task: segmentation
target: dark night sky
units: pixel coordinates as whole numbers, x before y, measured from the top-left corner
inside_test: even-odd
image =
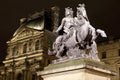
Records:
[[[88,16],[91,23],[95,28],[99,28],[105,30],[108,36],[110,36],[118,38],[120,37],[120,31],[119,27],[120,23],[120,0],[1,0],[0,3],[0,37],[0,59],[3,60],[4,56],[3,54],[6,54],[6,41],[8,41],[12,36],[15,31],[19,26],[19,19],[25,17],[26,17],[30,14],[36,11],[42,11],[42,9],[49,9],[53,6],[58,6],[60,9],[60,14],[64,14],[64,8],[69,6],[70,8],[71,6],[76,13],[76,8],[79,3],[85,3]],[[64,17],[64,15],[61,15],[61,17]]]

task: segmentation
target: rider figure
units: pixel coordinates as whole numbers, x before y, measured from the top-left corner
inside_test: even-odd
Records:
[[[70,36],[70,31],[71,33],[70,29],[73,27],[74,23],[73,19],[74,21],[73,16],[73,12],[72,8],[68,7],[66,8],[65,9],[65,16],[62,20],[61,24],[56,31],[57,33],[61,31],[62,30],[63,30],[63,34],[58,36],[55,42],[54,41],[53,49],[54,47],[57,51],[56,50],[57,54],[56,52],[56,57],[60,58],[62,53],[64,50],[64,43]],[[55,48],[56,47],[58,48]]]
[[[69,38],[70,34],[71,30],[70,32],[71,27],[75,26],[74,25],[73,12],[72,8],[68,7],[66,8],[65,9],[65,16],[62,20],[61,24],[56,31],[57,32],[61,32],[59,31],[63,30],[63,35],[66,36],[66,39]]]

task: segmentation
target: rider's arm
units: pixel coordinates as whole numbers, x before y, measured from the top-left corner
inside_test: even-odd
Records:
[[[63,27],[65,23],[65,18],[63,18],[61,24],[56,31],[56,32],[60,32],[58,31],[62,30]]]

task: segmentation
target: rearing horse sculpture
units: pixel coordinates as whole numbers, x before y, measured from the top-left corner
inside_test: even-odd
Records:
[[[66,23],[61,23],[64,24],[68,24],[67,25],[69,24],[70,26],[65,26],[65,25],[60,28],[65,27],[67,27],[67,29],[69,32],[69,34],[64,33],[63,35],[58,36],[56,40],[53,45],[53,49],[52,53],[51,51],[47,52],[50,54],[55,54],[58,58],[62,58],[64,53],[68,57],[87,57],[95,60],[100,61],[97,55],[98,51],[97,53],[97,46],[95,40],[97,37],[99,33],[102,37],[107,37],[104,31],[99,29],[96,30],[95,28],[91,26],[87,17],[86,11],[83,4],[80,4],[78,8],[77,9],[77,17],[73,18],[71,16],[69,20],[69,18],[65,18],[66,21],[65,21]],[[85,51],[83,50],[87,49],[91,50],[89,51],[89,55],[86,56]],[[70,9],[72,8],[68,9],[67,10],[71,12]],[[84,56],[82,55],[80,54],[84,54]],[[67,23],[66,20],[67,21],[69,22]]]

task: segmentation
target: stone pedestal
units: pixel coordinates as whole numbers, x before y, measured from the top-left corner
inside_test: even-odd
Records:
[[[37,75],[42,77],[43,79],[44,80],[110,80],[110,77],[116,74],[114,73],[113,72],[109,70],[109,66],[101,62],[99,62],[92,60],[84,58],[80,58],[78,59],[70,60],[63,62],[55,64],[51,64],[46,67],[45,68],[43,71],[37,72]]]

